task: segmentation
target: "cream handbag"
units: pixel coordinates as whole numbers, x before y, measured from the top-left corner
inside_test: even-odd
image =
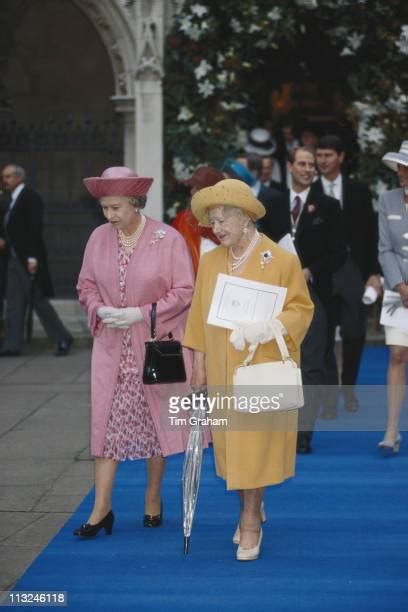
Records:
[[[286,343],[280,331],[275,331],[275,338],[281,354],[282,360],[250,365],[259,344],[250,345],[248,354],[243,364],[236,368],[233,379],[233,388],[235,400],[235,411],[240,412],[256,412],[247,404],[254,406],[257,400],[260,407],[260,397],[264,398],[262,405],[257,412],[285,411],[300,408],[304,403],[301,372],[296,363],[289,355]],[[247,402],[243,401],[246,397]]]

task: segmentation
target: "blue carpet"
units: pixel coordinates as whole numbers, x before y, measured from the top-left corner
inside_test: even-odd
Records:
[[[387,460],[379,456],[376,448],[379,432],[317,432],[314,441],[314,454],[298,458],[296,478],[281,486],[270,488],[266,494],[267,523],[264,528],[264,542],[260,559],[252,563],[235,562],[235,548],[231,541],[238,509],[237,494],[225,492],[223,482],[215,477],[212,452],[206,451],[199,498],[189,556],[185,557],[182,552],[180,485],[182,456],[169,459],[164,485],[165,521],[161,530],[142,529],[144,470],[143,462],[125,463],[119,469],[114,498],[116,521],[112,538],[101,534],[91,542],[72,538],[72,530],[87,518],[92,504],[92,494],[87,497],[74,515],[16,585],[15,590],[63,590],[68,592],[69,609],[107,611],[209,611],[254,612],[270,610],[276,612],[365,612],[389,609],[398,612],[407,611],[408,586],[407,581],[408,551],[408,454],[404,445],[398,457]],[[360,381],[367,384],[384,384],[387,350],[366,349]]]

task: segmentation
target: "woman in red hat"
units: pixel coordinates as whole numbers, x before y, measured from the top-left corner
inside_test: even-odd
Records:
[[[146,195],[152,183],[152,178],[138,176],[130,169],[122,166],[106,169],[101,176],[84,179],[85,186],[92,195],[99,200],[107,223],[97,228],[90,237],[85,252],[77,288],[80,303],[87,313],[89,327],[94,338],[92,364],[91,451],[95,459],[95,500],[92,512],[86,523],[73,532],[79,537],[94,537],[102,527],[107,534],[111,534],[114,518],[111,506],[112,489],[118,462],[128,459],[147,459],[147,481],[144,527],[159,527],[162,522],[162,507],[160,489],[165,463],[165,456],[184,451],[188,433],[181,428],[171,429],[160,420],[160,406],[170,395],[187,395],[189,391],[187,384],[172,385],[143,385],[141,378],[145,354],[145,342],[150,339],[150,318],[152,303],[157,302],[157,338],[162,338],[171,332],[176,340],[181,340],[194,286],[194,275],[188,250],[182,237],[169,226],[144,216],[142,210],[146,203]],[[184,356],[187,374],[191,370],[190,357],[187,351]]]

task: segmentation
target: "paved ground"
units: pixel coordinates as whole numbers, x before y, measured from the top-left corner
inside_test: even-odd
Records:
[[[90,348],[74,348],[69,356],[61,358],[54,357],[50,348],[36,346],[21,357],[0,359],[0,590],[8,590],[22,574],[74,511],[93,484],[93,469],[88,450],[89,432],[89,382]]]

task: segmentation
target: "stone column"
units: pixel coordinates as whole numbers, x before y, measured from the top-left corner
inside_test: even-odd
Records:
[[[147,2],[136,3],[137,51],[137,60],[134,85],[135,101],[135,158],[137,173],[154,177],[154,183],[149,193],[148,204],[148,214],[154,218],[163,219],[163,103],[162,86],[163,70],[162,63],[165,13],[163,0],[151,0]]]
[[[123,164],[131,168],[136,169],[136,153],[135,130],[135,97],[123,98],[116,96],[111,99],[113,99],[115,106],[115,111],[122,114],[123,122]]]
[[[148,207],[149,215],[158,220],[163,219],[163,127],[162,94],[161,80],[137,80],[135,84],[135,123],[136,127],[135,134],[136,138],[135,147],[136,167],[139,174],[154,177],[154,182],[149,192],[148,201]]]
[[[163,46],[165,31],[170,25],[173,14],[182,4],[184,0],[74,0],[90,17],[103,38],[111,58],[115,81],[115,94],[112,98],[116,112],[123,114],[124,134],[124,164],[135,169],[138,174],[154,176],[154,183],[149,193],[148,214],[157,219],[162,219],[163,215],[163,99],[162,90],[163,68]]]

